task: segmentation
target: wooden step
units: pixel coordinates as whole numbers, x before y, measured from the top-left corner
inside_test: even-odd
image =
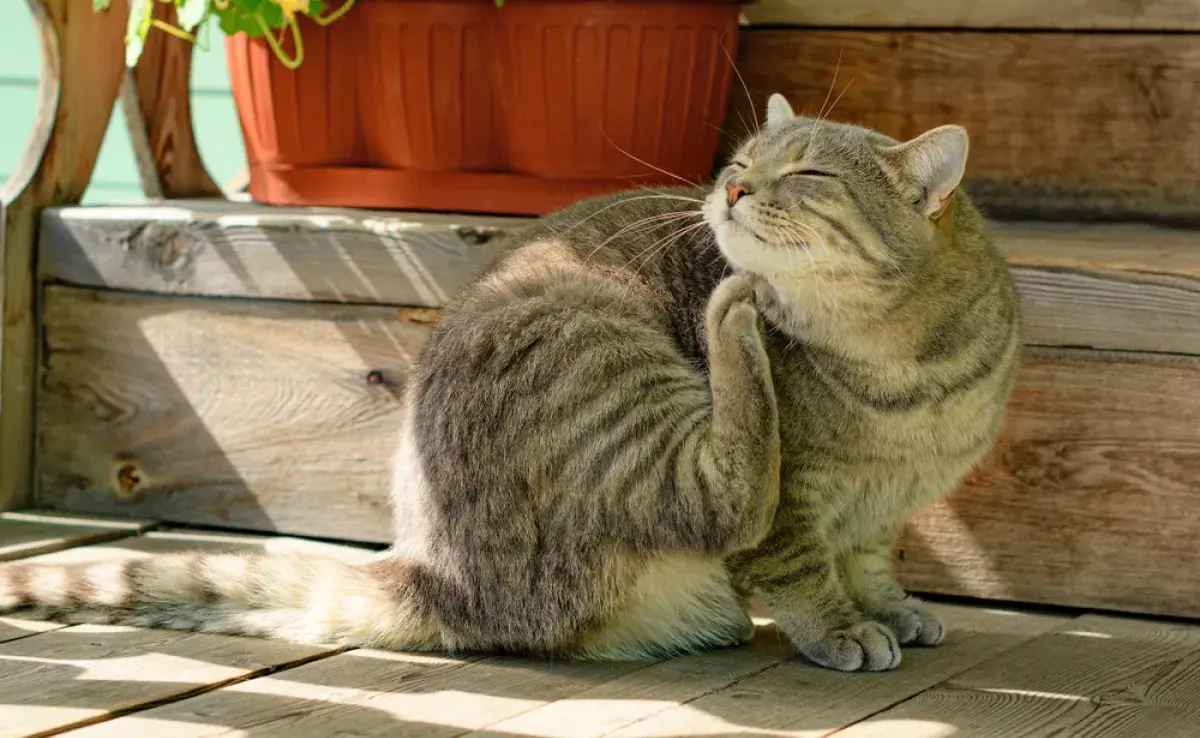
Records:
[[[396,431],[399,386],[442,303],[496,255],[497,235],[522,225],[524,220],[357,212],[273,209],[225,203],[179,202],[148,208],[68,208],[45,213],[41,243],[43,377],[38,402],[40,503],[60,510],[130,515],[167,521],[371,541],[388,538],[388,468]],[[902,573],[912,586],[929,592],[1200,617],[1200,571],[1184,566],[1199,539],[1200,467],[1200,234],[1144,226],[1008,223],[994,229],[1020,286],[1026,318],[1027,358],[997,452],[960,493],[916,518],[900,549]]]
[[[1145,28],[1196,29],[1200,5],[1190,0],[1178,3],[1020,2],[987,3],[913,2],[872,2],[824,2],[771,3],[749,11],[759,19],[839,24],[838,28],[751,27],[743,32],[737,64],[746,87],[734,86],[725,126],[727,147],[742,139],[749,121],[760,120],[768,94],[783,92],[797,110],[815,116],[832,104],[831,119],[865,125],[902,140],[948,122],[966,126],[972,137],[967,189],[993,216],[1006,219],[1135,220],[1194,225],[1200,220],[1200,113],[1194,94],[1200,79],[1200,46],[1194,33],[1156,32],[1063,32],[1057,29],[1096,26],[1115,31],[1120,17],[1146,17]],[[1041,27],[1048,31],[979,31],[1020,24],[1025,28]],[[888,28],[908,22],[932,23],[933,29]]]

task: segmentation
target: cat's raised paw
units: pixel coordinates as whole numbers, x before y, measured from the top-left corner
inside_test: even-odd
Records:
[[[804,656],[817,665],[841,671],[883,671],[897,668],[901,662],[901,650],[895,635],[885,625],[872,621],[865,621],[849,627],[829,632],[819,641],[801,646],[799,650]]]
[[[893,604],[873,615],[881,622],[890,628],[902,645],[935,646],[941,643],[945,638],[947,629],[940,616],[928,606],[920,602],[908,601]]]

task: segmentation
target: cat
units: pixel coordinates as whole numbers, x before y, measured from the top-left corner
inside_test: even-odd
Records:
[[[754,634],[746,603],[757,592],[798,652],[820,666],[846,671],[893,669],[900,664],[900,645],[936,645],[946,633],[938,614],[903,591],[892,574],[891,547],[909,514],[955,488],[989,450],[1001,422],[1019,358],[1019,304],[1010,275],[979,213],[959,187],[967,162],[968,136],[960,126],[941,126],[902,144],[872,130],[795,115],[784,97],[773,95],[763,125],[737,150],[712,187],[635,190],[579,203],[516,234],[504,255],[446,308],[409,379],[394,477],[395,543],[382,557],[361,566],[301,555],[185,553],[119,563],[0,567],[0,611],[23,608],[47,616],[406,650],[483,651],[584,659],[647,659],[742,644]]]

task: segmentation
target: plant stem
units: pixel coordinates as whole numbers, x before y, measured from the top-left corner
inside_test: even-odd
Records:
[[[256,14],[256,19],[263,31],[266,41],[280,62],[288,69],[294,71],[299,67],[303,60],[303,45],[299,29],[294,16],[288,18],[288,24],[291,29],[296,49],[296,54],[294,58],[288,58],[279,41],[275,39],[272,32],[260,14]]]
[[[181,29],[174,26],[159,19],[152,19],[150,24],[154,27],[164,31],[171,35],[194,44],[197,38],[192,34],[186,32]]]
[[[325,16],[311,16],[312,20],[322,26],[326,26],[343,16],[354,4],[355,0],[348,0],[337,10],[332,12]]]

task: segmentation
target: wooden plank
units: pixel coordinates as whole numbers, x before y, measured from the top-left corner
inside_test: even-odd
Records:
[[[151,521],[137,521],[100,518],[50,512],[13,512],[0,514],[0,561],[19,559],[77,546],[136,535],[152,525]]]
[[[844,0],[837,2],[812,2],[808,0],[760,0],[746,8],[745,15],[750,23],[758,25],[779,25],[890,28],[980,28],[1104,30],[1200,30],[1200,3],[1195,0],[1144,0],[1137,2],[1111,2],[1107,0],[1057,0],[1051,3],[1040,0],[1008,0],[985,3],[964,3],[959,0]]]
[[[551,738],[582,738],[606,735],[615,730],[717,692],[735,683],[754,676],[794,656],[794,652],[768,619],[765,623],[755,620],[759,627],[754,640],[744,648],[720,650],[689,657],[671,659],[493,724],[468,736],[518,735]]]
[[[577,663],[537,661],[497,657],[479,660],[446,658],[439,656],[357,650],[276,675],[248,681],[189,700],[138,713],[75,733],[80,738],[151,736],[165,734],[182,738],[246,731],[258,734],[312,736],[404,736],[408,738],[448,738],[482,728],[557,699],[561,699],[647,667],[644,663]]]
[[[900,547],[900,572],[907,585],[917,591],[1190,617],[1200,616],[1200,570],[1180,564],[1195,557],[1195,542],[1200,539],[1200,521],[1194,513],[1200,500],[1196,479],[1200,469],[1200,360],[1189,358],[1129,353],[1028,349],[1004,430],[994,453],[962,490],[916,517]]]
[[[1082,346],[1096,348],[1200,354],[1200,238],[1191,233],[1133,225],[1083,227],[1073,224],[996,224],[994,230],[999,246],[1008,259],[1023,302],[1023,337],[1026,343],[1048,346]]]
[[[429,331],[431,318],[424,309],[154,297],[53,287],[45,290],[46,368],[39,403],[41,504],[57,509],[154,517],[160,520],[361,540],[384,540],[389,536],[388,469],[398,430],[399,395],[407,370]]]
[[[332,653],[329,649],[218,635],[81,624],[0,644],[0,738],[14,738],[86,725],[138,707],[174,699],[277,670],[283,666],[310,661]]]
[[[43,221],[43,248],[39,267],[42,281],[163,293],[394,304],[436,307],[442,305],[496,256],[501,233],[526,225],[529,219],[415,214],[395,214],[329,209],[270,208],[240,203],[184,201],[161,207],[125,208],[70,208],[46,212]]]
[[[376,550],[359,546],[328,543],[298,538],[174,529],[148,531],[137,536],[88,545],[83,545],[42,555],[29,559],[29,563],[48,564],[74,564],[101,561],[116,561],[146,558],[162,554],[194,550],[225,551],[298,551],[336,557],[351,563],[362,563],[376,556]]]
[[[332,211],[320,214],[250,205],[201,203],[196,207],[70,208],[47,211],[44,216],[40,268],[45,282],[167,293],[440,306],[493,260],[501,235],[528,223],[523,219]],[[1030,343],[1200,354],[1200,239],[1190,233],[1143,226],[1088,226],[1073,224],[995,223],[998,244],[1009,257],[1024,300],[1026,340]]]
[[[965,125],[973,135],[966,187],[992,216],[1009,219],[1151,219],[1194,224],[1200,200],[1200,117],[1196,116],[1196,80],[1200,75],[1200,45],[1188,34],[1104,34],[932,32],[777,29],[747,29],[740,45],[739,67],[759,112],[771,92],[784,92],[797,109],[816,115],[840,64],[836,96],[849,84],[832,114],[834,119],[866,125],[898,138],[909,138],[945,122]],[[736,141],[750,112],[745,95],[734,93],[726,127]]]
[[[64,624],[10,617],[0,617],[0,643],[26,638],[36,634],[69,627]]]
[[[901,734],[904,726],[953,726],[957,734],[989,738],[1005,738],[1016,735],[1088,735],[1137,738],[1150,735],[1183,738],[1194,735],[1200,718],[1200,628],[1086,615],[1054,633],[1039,638],[964,673],[944,684],[838,734],[847,738],[882,738]],[[916,735],[946,735],[929,731]]]
[[[828,734],[875,713],[1007,651],[1062,624],[1062,617],[945,606],[941,607],[950,629],[946,643],[936,649],[907,649],[901,670],[874,675],[848,674],[818,669],[799,659],[789,660],[719,691],[662,712],[605,735],[624,738],[663,738],[678,736],[737,735],[742,734],[815,737]]]
[[[27,0],[41,37],[42,68],[35,124],[25,154],[10,178],[0,188],[0,512],[27,505],[33,486],[34,390],[37,361],[35,302],[35,262],[38,221],[41,209],[49,205],[77,203],[87,187],[119,88],[123,66],[122,44],[127,14],[124,2],[98,15],[71,11],[79,5],[73,0]]]

